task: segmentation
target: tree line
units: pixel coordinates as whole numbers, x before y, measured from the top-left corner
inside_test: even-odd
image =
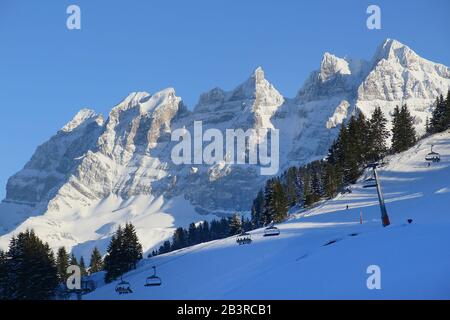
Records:
[[[205,221],[198,223],[191,223],[187,229],[180,227],[175,230],[171,240],[166,240],[158,249],[153,251],[149,256],[154,256],[170,252],[194,245],[219,239],[226,238],[230,236],[237,235],[245,231],[248,231],[252,229],[252,225],[250,220],[240,216],[237,213],[230,217],[212,220],[211,222]]]
[[[60,247],[57,251],[56,258],[54,253],[50,248],[48,244],[39,239],[33,230],[27,230],[12,237],[7,252],[0,250],[0,300],[46,300],[66,297],[68,292],[66,282],[70,274],[67,273],[67,268],[72,265],[80,266],[81,275],[84,276],[105,270],[105,282],[110,282],[118,278],[127,271],[136,268],[138,262],[142,257],[142,247],[138,240],[134,226],[128,222],[123,229],[120,225],[111,240],[104,260],[99,250],[95,247],[92,252],[89,266],[87,267],[82,256],[79,261],[74,254],[70,255],[64,247]]]

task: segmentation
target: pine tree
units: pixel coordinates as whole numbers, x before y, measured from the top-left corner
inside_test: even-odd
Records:
[[[316,197],[312,186],[312,177],[310,173],[311,172],[306,172],[303,176],[303,205],[307,207],[311,205],[316,201]]]
[[[427,136],[431,134],[432,134],[432,130],[430,122],[428,115],[426,118],[425,129],[425,136]]]
[[[337,193],[341,187],[342,181],[342,179],[339,171],[336,166],[327,162],[325,163],[324,176],[323,178],[324,182],[324,195],[329,199],[333,198]]]
[[[447,95],[447,97],[445,101],[445,107],[443,125],[444,123],[444,130],[450,129],[450,90],[449,88]]]
[[[274,192],[274,186],[273,188],[274,181],[273,179],[269,179],[266,183],[266,185],[264,191],[264,206],[262,212],[260,224],[265,225],[269,223],[274,219],[273,215],[273,211],[271,205],[269,205],[273,202]]]
[[[416,135],[414,127],[414,119],[410,113],[406,105],[403,105],[401,109],[397,106],[394,110],[393,119],[392,142],[391,152],[396,153],[402,152],[408,149],[414,145],[416,141]]]
[[[263,226],[263,221],[262,223],[263,218],[264,202],[264,194],[262,190],[260,190],[257,195],[257,196],[253,202],[253,204],[251,210],[251,221],[254,227],[257,228]]]
[[[163,254],[167,253],[171,251],[171,245],[170,241],[164,241],[163,246],[162,244],[158,251],[158,254]]]
[[[444,98],[442,94],[440,96],[436,98],[435,107],[433,111],[432,116],[430,128],[430,133],[436,133],[444,131],[447,127],[448,123],[446,118],[447,114],[446,109],[446,100],[444,100]]]
[[[79,264],[80,269],[81,273],[82,276],[86,276],[87,274],[85,262],[83,256],[81,256]]]
[[[369,121],[369,132],[367,144],[369,148],[367,160],[370,162],[377,161],[385,157],[388,151],[387,143],[386,142],[389,135],[387,128],[387,120],[383,114],[380,107],[376,107]]]
[[[297,186],[298,179],[297,181],[298,170],[296,167],[292,167],[287,170],[287,171],[285,175],[286,194],[287,200],[289,207],[291,207],[297,204],[299,199],[298,184]]]
[[[63,246],[58,249],[56,263],[59,280],[63,283],[65,283],[68,277],[67,270],[69,266],[69,258],[66,250]]]
[[[35,234],[33,230],[28,230],[19,234],[11,239],[8,254],[8,267],[9,271],[8,288],[8,299],[19,300],[46,300],[54,297],[56,288],[59,282],[55,259],[53,253],[47,243],[43,243]]]
[[[106,272],[105,277],[105,282],[108,283],[115,280],[127,271],[126,266],[126,261],[123,260],[123,230],[121,226],[119,226],[116,232],[112,237],[107,249],[107,252],[104,261],[104,268]]]
[[[266,209],[265,207],[266,212],[265,216],[265,225],[273,221],[276,222],[280,222],[284,220],[287,216],[288,210],[288,206],[286,193],[282,184],[279,179],[273,179],[270,185],[270,190],[269,190],[267,199],[265,203]]]
[[[200,236],[200,241],[201,243],[206,242],[210,240],[210,226],[208,221],[204,221],[200,226],[199,230]]]
[[[199,231],[195,223],[191,223],[189,226],[188,231],[188,243],[190,246],[198,244],[200,241],[200,236]]]
[[[90,260],[89,273],[91,274],[99,272],[103,270],[103,260],[101,255],[97,247],[95,247],[92,252]]]
[[[360,176],[362,169],[361,167],[364,161],[363,146],[364,141],[362,137],[362,132],[363,128],[360,127],[360,123],[356,117],[352,116],[349,122],[347,132],[347,144],[345,148],[346,152],[343,156],[345,160],[344,161],[344,166],[345,178],[347,182],[352,184],[356,182],[357,178]]]
[[[132,269],[136,269],[137,265],[137,262],[143,258],[143,251],[142,246],[139,242],[135,229],[134,225],[130,223],[127,223],[124,229],[123,238],[123,250],[124,254],[123,258],[126,262],[127,266],[126,267],[127,271]]]
[[[70,260],[69,265],[78,266],[79,266],[79,264],[75,255],[72,253]]]
[[[239,234],[242,232],[242,223],[240,218],[238,214],[236,212],[229,220],[229,235],[231,236]]]
[[[8,298],[10,294],[8,291],[9,274],[8,261],[7,255],[4,251],[0,250],[0,301],[8,299]]]
[[[186,247],[189,245],[188,240],[188,232],[182,228],[180,227],[176,229],[175,232],[173,236],[172,246],[171,250],[178,250]]]

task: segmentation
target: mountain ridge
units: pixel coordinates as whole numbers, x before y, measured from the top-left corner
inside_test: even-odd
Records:
[[[395,40],[387,39],[377,50],[371,62],[339,57],[325,52],[318,70],[312,72],[295,97],[286,98],[266,79],[263,68],[258,66],[244,82],[229,91],[216,88],[202,94],[193,110],[189,111],[173,88],[167,88],[156,93],[134,92],[112,108],[107,119],[91,110],[83,109],[47,142],[40,146],[24,168],[8,180],[6,198],[0,205],[0,247],[6,244],[12,232],[28,226],[36,228],[38,234],[55,246],[63,237],[68,248],[87,243],[86,250],[99,242],[106,243],[112,229],[103,226],[128,221],[148,220],[154,215],[164,214],[150,238],[145,236],[147,249],[159,245],[179,223],[172,217],[179,217],[183,211],[191,212],[186,216],[198,221],[214,216],[226,215],[236,211],[247,212],[255,195],[268,177],[259,175],[260,165],[235,165],[222,161],[212,165],[174,165],[169,156],[175,142],[171,141],[171,133],[177,129],[184,128],[192,133],[194,121],[202,121],[204,130],[214,128],[224,133],[226,129],[280,129],[280,172],[290,166],[303,164],[325,156],[341,124],[358,111],[368,115],[379,105],[389,120],[394,105],[407,103],[416,117],[417,131],[423,134],[426,116],[430,116],[435,97],[446,92],[450,86],[450,69],[420,57],[408,47]],[[67,221],[73,218],[71,223],[97,215],[103,217],[98,221],[94,219],[87,232],[78,231]],[[120,212],[119,217],[106,215],[102,210],[113,212]],[[148,229],[152,222],[137,230],[142,234]],[[264,142],[255,138],[257,144]]]

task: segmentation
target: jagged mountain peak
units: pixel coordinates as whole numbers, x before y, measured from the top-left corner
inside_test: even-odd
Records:
[[[142,100],[146,99],[151,96],[151,94],[147,92],[141,91],[143,92],[133,92],[128,95],[124,100],[117,105],[114,109],[118,109],[139,104]]]
[[[426,60],[419,56],[411,49],[406,45],[394,39],[390,39],[388,38],[380,45],[375,53],[373,60],[374,66],[382,60],[395,61],[406,67],[420,60]]]
[[[256,105],[281,105],[284,100],[282,96],[274,86],[265,78],[265,74],[262,67],[257,67],[245,81],[234,89],[230,91],[224,91],[223,89],[216,87],[209,91],[201,95],[198,103],[194,110],[195,111],[215,110],[225,104],[229,104],[233,105],[238,102],[239,107],[252,105],[251,101],[257,101]],[[256,111],[252,108],[245,110],[252,111]]]
[[[328,80],[337,74],[343,75],[347,75],[351,74],[350,66],[347,60],[343,58],[340,58],[326,51],[322,58],[319,75],[320,79],[324,82]]]
[[[264,94],[264,91],[270,93],[276,90],[270,82],[266,80],[264,71],[262,67],[257,67],[246,81],[240,85],[232,91],[231,96],[229,100],[236,100],[255,99],[258,94]]]
[[[85,108],[79,111],[61,130],[62,132],[66,132],[67,133],[72,131],[79,127],[90,120],[93,120],[101,116],[97,115],[97,113],[91,109]]]
[[[155,95],[148,96],[143,99],[139,100],[141,114],[147,114],[152,111],[163,108],[165,106],[170,106],[172,107],[178,105],[182,98],[176,96],[176,93],[174,88],[169,87],[154,94]]]

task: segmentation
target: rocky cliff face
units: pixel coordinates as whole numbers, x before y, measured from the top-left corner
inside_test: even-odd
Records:
[[[0,246],[5,246],[12,232],[28,227],[34,227],[39,235],[54,246],[64,245],[86,251],[94,245],[103,246],[116,225],[125,221],[134,221],[146,248],[150,248],[167,238],[174,227],[209,218],[205,214],[219,215],[248,210],[255,195],[268,177],[260,175],[260,164],[230,164],[225,153],[223,160],[213,164],[174,165],[170,153],[177,142],[170,139],[174,130],[184,128],[194,137],[194,121],[202,121],[204,131],[213,127],[224,134],[227,129],[278,129],[280,133],[280,170],[325,156],[341,125],[351,114],[360,111],[369,116],[376,106],[380,106],[388,117],[396,105],[407,103],[415,117],[419,133],[424,131],[426,117],[430,116],[436,96],[446,93],[450,86],[450,68],[422,58],[398,41],[388,39],[377,50],[371,62],[340,58],[328,53],[323,56],[319,70],[313,72],[293,99],[283,97],[266,78],[262,68],[257,68],[245,82],[228,92],[217,87],[202,95],[193,111],[189,111],[172,88],[153,94],[143,92],[133,93],[112,109],[106,119],[90,110],[82,110],[50,140],[39,147],[25,168],[8,180],[6,198],[0,206]],[[250,136],[257,145],[265,141],[259,135]]]

